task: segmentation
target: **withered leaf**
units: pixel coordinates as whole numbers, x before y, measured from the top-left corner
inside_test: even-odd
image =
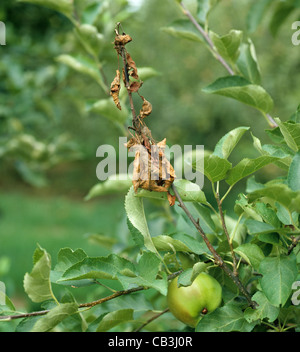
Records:
[[[171,195],[168,191],[167,196],[169,203],[169,205],[172,206],[174,205],[176,200],[176,196],[175,195]]]
[[[129,88],[130,92],[137,92],[139,90],[143,83],[142,81],[135,81],[131,83]]]
[[[163,140],[157,143],[157,146],[161,149],[165,149],[166,145],[166,138],[163,139]]]
[[[111,84],[110,90],[110,94],[113,98],[115,104],[120,111],[121,109],[121,107],[119,99],[120,85],[120,71],[118,70],[116,70],[116,75],[112,83]]]
[[[140,111],[140,118],[144,119],[146,117],[150,115],[152,111],[152,104],[148,101],[142,96],[140,97],[143,99],[143,103],[142,108]]]
[[[125,34],[121,34],[123,35],[116,35],[115,38],[114,43],[116,46],[121,45],[125,45],[130,42],[132,41],[132,39],[129,35]]]
[[[136,65],[134,61],[131,57],[129,53],[127,53],[126,56],[127,63],[129,74],[132,77],[136,79],[139,79],[138,73]]]
[[[128,142],[124,144],[127,149],[129,149],[139,143],[138,142],[136,139],[137,138],[132,137]]]
[[[176,197],[170,194],[169,190],[176,176],[173,168],[166,157],[163,150],[166,144],[165,139],[158,144],[153,146],[150,150],[141,144],[133,137],[126,145],[129,150],[131,147],[135,148],[135,159],[133,165],[133,176],[132,180],[135,192],[140,188],[156,192],[167,192],[167,196],[170,206],[174,205]]]

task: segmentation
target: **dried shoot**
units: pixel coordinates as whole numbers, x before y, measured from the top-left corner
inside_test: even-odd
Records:
[[[117,54],[122,58],[124,65],[122,77],[125,85],[127,89],[133,115],[133,126],[130,128],[135,131],[135,135],[129,140],[126,146],[130,151],[134,151],[135,155],[133,175],[133,186],[136,193],[139,188],[157,192],[166,192],[170,206],[175,204],[176,197],[170,194],[169,190],[176,177],[172,166],[165,155],[166,138],[157,144],[152,136],[151,132],[144,122],[145,117],[149,116],[152,111],[152,104],[142,96],[138,92],[143,83],[139,78],[138,71],[135,62],[125,48],[126,44],[133,40],[132,38],[124,33],[119,34],[119,28],[120,24],[118,24],[116,30],[116,35],[114,43]],[[120,108],[119,98],[120,82],[120,73],[117,69],[117,74],[111,85],[111,94],[117,107]],[[137,117],[135,113],[131,93],[137,92],[143,101],[142,107]]]

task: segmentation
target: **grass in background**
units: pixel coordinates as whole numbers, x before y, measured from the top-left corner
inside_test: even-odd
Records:
[[[0,280],[5,282],[8,296],[26,296],[23,289],[23,280],[24,274],[32,270],[32,256],[36,247],[37,243],[51,254],[52,262],[52,267],[56,264],[57,252],[64,247],[69,247],[73,249],[82,248],[91,256],[107,255],[109,251],[89,242],[84,234],[91,233],[100,233],[109,236],[116,237],[117,227],[124,215],[123,201],[119,198],[103,199],[88,202],[75,200],[62,197],[46,197],[21,193],[2,193],[0,197],[0,258],[6,267],[6,273],[0,270]]]

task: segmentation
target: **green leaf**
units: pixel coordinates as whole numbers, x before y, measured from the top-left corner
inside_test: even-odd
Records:
[[[158,71],[151,67],[138,67],[138,74],[140,79],[144,82],[147,80],[160,75],[162,74],[158,72]]]
[[[228,158],[233,150],[236,146],[241,138],[248,129],[249,131],[249,127],[239,127],[232,130],[223,136],[216,145],[213,154],[219,157],[219,158],[228,159]]]
[[[281,224],[276,214],[275,210],[268,206],[264,203],[260,202],[257,202],[254,207],[254,208],[261,217],[265,222],[271,225],[275,228],[280,228],[281,226]]]
[[[264,258],[265,257],[262,250],[261,249],[258,245],[251,243],[245,243],[234,249],[235,252],[249,263],[256,271],[258,268],[260,263]]]
[[[234,63],[237,59],[239,55],[239,49],[241,42],[243,34],[243,32],[238,30],[231,30],[228,34],[221,36],[211,31],[209,33],[212,41],[219,54],[227,61]]]
[[[275,202],[275,206],[277,211],[277,216],[280,221],[285,225],[292,225],[293,223],[297,223],[299,215],[297,212],[290,213],[286,208],[279,203],[277,202]]]
[[[143,252],[143,253],[135,267],[136,271],[135,272],[135,276],[129,277],[121,274],[117,277],[125,289],[127,289],[133,285],[141,286],[146,287],[150,287],[154,288],[160,292],[161,294],[166,295],[167,293],[167,276],[163,274],[163,279],[157,279],[157,275],[160,269],[161,261],[154,253],[150,252]]]
[[[172,236],[162,235],[153,237],[153,242],[158,251],[168,251],[183,252],[194,253],[199,255],[207,252],[207,248],[205,244],[200,242],[194,238],[186,234],[176,234]]]
[[[82,18],[81,22],[83,23],[94,24],[106,5],[102,2],[92,2],[90,3],[86,3],[82,12]]]
[[[300,105],[298,105],[297,109],[292,115],[290,118],[290,121],[292,121],[296,123],[300,123]]]
[[[83,260],[87,255],[82,249],[78,249],[74,251],[69,248],[64,248],[59,251],[58,256],[58,262],[55,267],[51,272],[50,279],[52,283],[56,283],[61,285],[70,286],[74,285],[74,281],[60,281],[63,274],[66,270],[75,264]],[[81,280],[80,282],[76,280],[76,287],[88,286],[93,284],[93,280]]]
[[[266,297],[263,292],[259,291],[258,291],[252,296],[252,300],[258,303],[258,306],[255,310],[250,307],[247,308],[244,313],[245,318],[249,323],[253,322],[257,320],[262,320],[266,318],[267,318],[269,322],[273,322],[278,316],[280,309],[271,304]]]
[[[89,53],[95,57],[98,57],[100,49],[103,47],[104,42],[104,38],[103,34],[99,33],[96,27],[92,25],[88,24],[81,24],[75,28],[75,32],[79,38],[82,44]]]
[[[65,319],[71,315],[76,313],[78,309],[78,305],[75,303],[63,303],[65,304],[60,304],[56,307],[52,309],[43,317],[38,320],[34,325],[31,331],[32,332],[46,332],[51,330]]]
[[[258,221],[262,221],[262,219],[260,215],[255,211],[253,206],[250,204],[248,204],[248,200],[246,196],[242,193],[238,195],[238,199],[235,202],[234,210],[237,214],[238,215],[242,215],[240,214],[244,213],[249,217]]]
[[[75,251],[70,248],[61,248],[59,252],[57,258],[58,263],[56,265],[54,269],[54,270],[63,272],[67,270],[68,268],[81,261],[87,257],[87,254],[81,249],[76,249]]]
[[[300,148],[300,123],[288,122],[281,122],[279,118],[275,118],[275,120],[278,125],[286,143],[293,151],[297,152]]]
[[[57,61],[66,65],[74,70],[78,72],[86,75],[92,78],[102,87],[103,87],[103,82],[98,68],[94,62],[89,60],[85,58],[76,58],[70,55],[64,54],[57,57],[56,60]]]
[[[230,162],[225,159],[219,157],[219,156],[205,152],[204,159],[203,168],[199,167],[199,163],[194,163],[192,164],[193,168],[200,172],[204,173],[205,176],[212,182],[216,182],[221,180],[225,178],[227,174],[227,172],[231,169],[232,165]]]
[[[255,177],[254,175],[247,179],[246,186],[246,192],[250,193],[260,189],[263,189],[265,187],[262,183],[256,182]]]
[[[261,233],[257,235],[258,240],[265,243],[274,245],[278,245],[280,240],[280,237],[278,233],[272,232],[270,233]]]
[[[173,238],[173,237],[165,235],[159,235],[152,238],[153,242],[155,246],[158,251],[170,251],[179,252],[177,251],[193,253],[193,249],[189,248],[182,242]]]
[[[259,1],[254,1],[250,8],[250,9],[247,16],[247,28],[249,33],[253,33],[256,29],[260,23],[263,18],[264,14],[267,9],[273,2],[273,0],[261,0]]]
[[[227,76],[218,79],[207,87],[203,88],[203,91],[210,94],[216,94],[232,98],[246,104],[251,106],[265,113],[269,112],[273,106],[273,100],[269,95],[261,86],[253,84],[248,81],[242,77],[238,76]]]
[[[204,23],[206,22],[210,12],[218,3],[221,0],[197,0],[198,4],[198,11],[197,16],[200,21],[200,22]]]
[[[87,238],[90,243],[96,244],[103,248],[105,248],[109,250],[112,250],[112,247],[119,241],[115,238],[106,236],[106,235],[95,233],[87,233],[85,237]]]
[[[246,219],[245,225],[247,226],[248,232],[251,235],[266,234],[270,233],[274,233],[278,231],[283,231],[283,229],[277,228],[275,228],[271,225],[267,223],[255,220],[249,219],[247,221]]]
[[[119,309],[121,310],[114,311],[107,314],[103,317],[96,330],[96,332],[105,332],[111,329],[120,324],[133,320],[133,316],[134,310],[132,309]]]
[[[142,248],[144,245],[144,238],[140,231],[132,225],[127,216],[127,226],[129,230],[133,240],[136,245],[140,248]]]
[[[217,308],[216,310],[204,316],[199,322],[196,328],[195,332],[230,332],[234,331],[241,332],[250,332],[256,324],[254,323],[250,323],[245,320],[243,311],[237,306],[232,304],[228,304],[220,308]]]
[[[238,58],[236,63],[237,67],[244,78],[245,78],[250,82],[254,83],[255,84],[260,84],[261,82],[260,72],[258,64],[256,55],[255,48],[251,39],[248,39],[246,43],[241,44],[240,49],[240,54]]]
[[[296,280],[298,272],[296,258],[294,255],[285,256],[281,255],[283,256],[269,257],[262,260],[259,267],[259,273],[263,275],[263,276],[260,282],[263,292],[271,304],[277,307],[284,305],[292,291],[292,283]]]
[[[9,311],[15,311],[15,307],[13,303],[10,298],[6,295],[5,290],[2,290],[2,286],[0,281],[0,316],[2,312]]]
[[[198,275],[202,272],[204,272],[209,264],[202,262],[196,262],[198,263],[194,264],[192,268],[189,268],[185,270],[179,275],[178,280],[178,285],[183,286],[190,286]]]
[[[197,202],[201,203],[206,204],[207,202],[205,195],[205,194],[197,184],[185,179],[179,179],[174,181],[174,185],[176,186],[177,190],[183,201],[188,201]]]
[[[116,106],[112,98],[111,97],[106,99],[102,99],[92,104],[87,106],[87,112],[100,114],[109,120],[113,122],[116,122],[122,124],[127,120],[128,115],[128,111],[126,107],[124,105],[120,111]]]
[[[263,188],[252,192],[248,194],[249,203],[257,199],[262,198],[266,201],[270,200],[276,201],[280,204],[287,208],[291,213],[295,211],[300,213],[300,191],[295,192],[290,189],[287,185],[278,183],[279,184],[268,184]]]
[[[252,159],[246,158],[242,160],[234,167],[230,170],[229,171],[226,180],[227,183],[232,186],[240,180],[253,173],[265,166],[277,160],[278,160],[278,158],[266,155],[259,157],[255,159]]]
[[[288,180],[288,186],[294,191],[300,191],[300,151],[296,153],[290,165],[290,167],[288,173],[287,182]]]
[[[294,9],[294,5],[290,3],[287,1],[284,2],[280,1],[277,5],[272,17],[269,25],[270,29],[270,30],[275,37],[279,29],[284,22]]]
[[[125,198],[125,208],[128,218],[131,223],[142,235],[144,239],[144,244],[147,249],[153,252],[158,253],[154,245],[148,228],[147,221],[145,216],[143,203],[143,199],[135,196],[134,190],[132,185]]]
[[[277,166],[285,170],[288,170],[292,160],[292,158],[294,154],[287,145],[284,144],[279,146],[275,145],[272,145],[266,144],[262,146],[261,153],[264,155],[268,155],[280,158],[280,160],[274,162]]]
[[[71,280],[94,279],[111,279],[116,280],[118,275],[129,275],[133,276],[135,269],[133,264],[129,261],[115,254],[111,254],[106,257],[86,257],[81,261],[73,265],[66,270],[59,281]]]
[[[34,251],[34,265],[32,270],[30,274],[26,272],[24,279],[24,287],[25,291],[29,297],[32,301],[37,303],[45,301],[54,298],[53,294],[50,280],[51,262],[51,257],[43,248],[39,247]]]
[[[89,200],[99,196],[115,194],[126,193],[132,185],[132,181],[130,177],[126,174],[119,174],[117,175],[111,176],[105,181],[98,183],[92,187],[85,198],[85,200]]]
[[[44,6],[50,9],[60,12],[64,14],[68,17],[70,18],[73,12],[73,0],[18,0],[18,2],[25,2],[30,3],[36,5]]]
[[[186,19],[179,19],[181,20],[177,20],[172,23],[167,27],[163,27],[162,30],[167,33],[176,38],[183,39],[185,39],[197,42],[203,43],[203,39],[200,33],[190,21]]]

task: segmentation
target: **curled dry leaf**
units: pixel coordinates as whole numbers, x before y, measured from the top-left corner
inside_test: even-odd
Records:
[[[119,99],[120,85],[120,71],[118,70],[116,70],[116,75],[112,83],[111,84],[110,93],[113,99],[115,104],[120,111],[121,109],[121,107]]]
[[[168,191],[167,196],[169,203],[170,207],[171,206],[175,205],[176,197],[175,195],[171,195]]]
[[[139,79],[137,68],[135,62],[131,57],[129,53],[127,53],[126,56],[127,63],[129,75],[134,78],[137,79]]]
[[[130,92],[137,92],[139,90],[143,83],[143,81],[134,81],[130,83],[129,87],[128,88],[124,67],[122,70],[122,77],[124,84]],[[128,78],[129,80],[129,77]]]
[[[115,46],[118,46],[123,45],[123,46],[132,41],[132,39],[129,35],[125,34],[121,34],[123,35],[116,35],[115,38],[114,42]]]
[[[142,81],[135,81],[131,83],[129,89],[132,92],[137,92],[139,90],[143,83]]]
[[[148,101],[142,96],[141,97],[143,101],[142,109],[140,111],[140,118],[144,119],[146,117],[150,115],[152,111],[152,104]]]
[[[166,143],[165,139],[160,143],[152,145],[150,150],[138,142],[136,138],[132,138],[126,145],[128,149],[132,148],[131,151],[135,151],[135,159],[133,163],[133,176],[132,181],[135,193],[140,188],[157,192],[167,192],[167,196],[170,206],[174,205],[176,197],[170,194],[169,190],[176,176],[173,168],[164,154],[164,150]]]

